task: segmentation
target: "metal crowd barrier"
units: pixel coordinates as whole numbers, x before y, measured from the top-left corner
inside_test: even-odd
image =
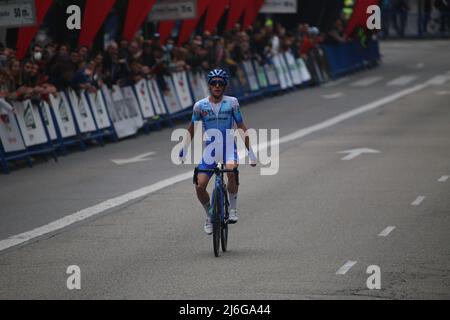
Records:
[[[65,156],[68,145],[78,145],[81,150],[86,150],[86,142],[94,140],[103,147],[106,138],[114,142],[132,135],[136,135],[140,129],[149,134],[151,128],[159,129],[164,122],[172,127],[174,119],[190,116],[195,102],[209,95],[205,74],[201,72],[182,71],[164,77],[165,91],[162,90],[155,79],[143,80],[132,86],[123,87],[115,86],[111,88],[103,87],[95,93],[89,93],[84,91],[76,92],[71,89],[60,92],[38,102],[29,100],[10,103],[0,98],[0,163],[4,173],[9,173],[9,162],[21,159],[32,167],[32,155],[50,155],[57,161],[57,152]],[[334,46],[324,46],[320,50],[311,54],[306,62],[299,58],[295,58],[293,53],[287,52],[274,56],[266,63],[262,65],[255,61],[244,61],[237,67],[237,73],[231,79],[227,94],[236,96],[241,103],[308,86],[314,81],[320,83],[325,81],[325,74],[330,73],[332,77],[338,77],[361,68],[369,62],[379,61],[378,42],[371,42],[367,48],[363,48],[356,42]],[[326,67],[316,59],[324,53],[328,70],[322,70]]]

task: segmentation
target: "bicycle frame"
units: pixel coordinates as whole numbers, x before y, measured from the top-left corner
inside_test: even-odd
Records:
[[[219,165],[212,169],[201,169],[195,168],[194,175],[194,184],[198,186],[198,173],[214,173],[216,177],[215,184],[211,199],[211,207],[214,208],[214,215],[211,217],[213,225],[213,239],[214,253],[217,258],[219,255],[219,244],[221,241],[223,252],[226,252],[227,248],[228,230],[228,208],[229,204],[227,194],[226,186],[224,182],[224,173],[234,173],[237,185],[239,185],[239,172],[236,167],[233,170],[225,169],[223,164],[221,164],[219,169]]]

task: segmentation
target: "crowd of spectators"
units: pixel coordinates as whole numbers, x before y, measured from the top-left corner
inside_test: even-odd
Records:
[[[219,36],[208,32],[194,36],[189,42],[181,46],[176,46],[176,39],[170,39],[163,45],[160,41],[158,33],[149,39],[139,36],[131,41],[122,40],[109,43],[104,51],[96,51],[84,46],[73,48],[67,44],[43,43],[34,43],[25,59],[17,61],[15,49],[7,48],[0,44],[0,97],[9,100],[34,99],[44,98],[50,94],[70,87],[76,90],[84,89],[90,92],[96,91],[103,85],[111,86],[115,84],[122,86],[133,84],[144,78],[156,78],[162,90],[166,90],[163,76],[172,72],[190,70],[194,72],[207,71],[216,67],[228,68],[232,76],[240,75],[238,66],[243,60],[253,59],[263,64],[270,60],[274,55],[289,50],[297,57],[308,58],[308,54],[324,41],[325,37],[317,28],[312,28],[305,24],[301,24],[294,30],[288,31],[280,24],[269,19],[264,22],[260,22],[244,31],[238,24],[231,30]]]

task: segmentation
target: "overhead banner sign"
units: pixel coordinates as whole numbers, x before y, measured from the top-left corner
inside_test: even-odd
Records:
[[[260,12],[263,13],[286,13],[288,14],[293,13],[297,13],[297,0],[265,0],[265,2]]]
[[[34,0],[5,0],[0,2],[0,27],[16,27],[31,26],[36,24],[36,14]]]
[[[179,20],[192,19],[197,18],[197,0],[158,0],[155,4],[150,12],[148,17],[149,21]]]

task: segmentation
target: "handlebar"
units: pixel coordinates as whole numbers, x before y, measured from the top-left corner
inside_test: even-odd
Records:
[[[197,166],[194,171],[193,183],[198,186],[198,174],[201,173],[213,173],[217,175],[221,174],[222,173],[234,173],[235,181],[236,179],[236,183],[239,187],[239,172],[237,168],[231,169],[223,169],[223,164],[221,169],[217,167],[213,169],[199,169]]]

